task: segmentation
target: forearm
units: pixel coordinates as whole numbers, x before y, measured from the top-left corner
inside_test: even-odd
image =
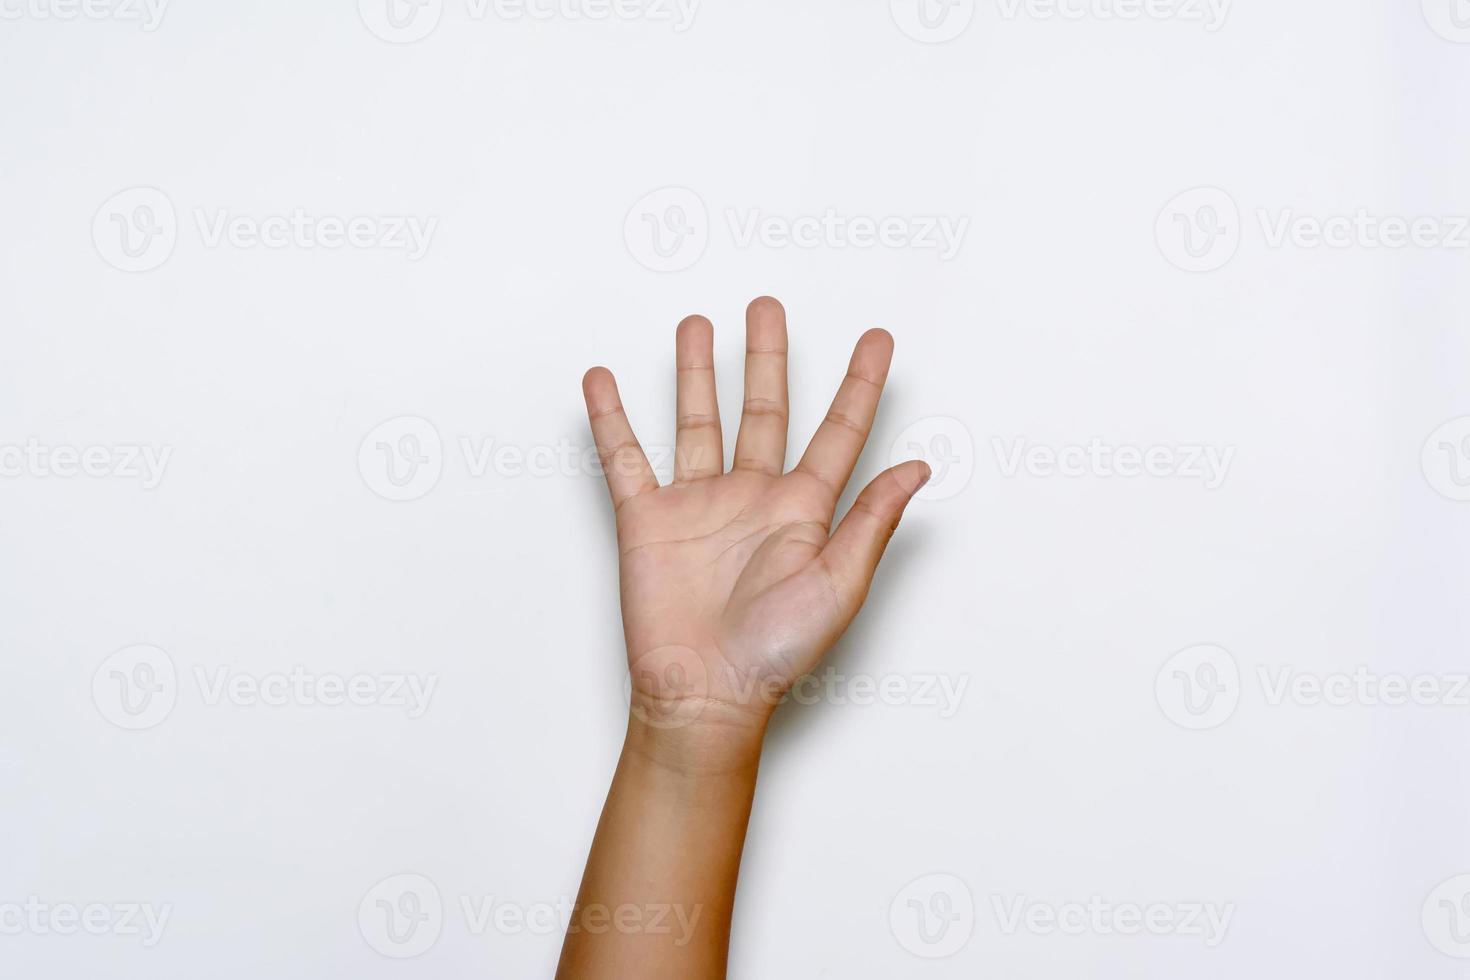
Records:
[[[558,971],[558,980],[698,980],[724,977],[738,870],[753,799],[764,724],[702,722],[669,731],[652,728],[635,717],[630,720],[624,747],[592,846]]]

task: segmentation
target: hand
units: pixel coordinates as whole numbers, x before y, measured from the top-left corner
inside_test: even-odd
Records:
[[[865,488],[834,533],[831,529],[836,507],[870,431],[891,360],[894,340],[880,328],[862,335],[829,412],[794,470],[785,472],[788,406],[786,312],[774,298],[759,298],[747,310],[744,407],[731,470],[726,472],[713,366],[713,327],[705,317],[690,316],[677,327],[677,429],[674,482],[660,487],[625,415],[612,373],[601,367],[588,371],[583,382],[589,418],[615,509],[620,558],[622,608],[636,717],[658,728],[682,727],[694,721],[761,728],[781,696],[815,665],[846,629],[866,597],[873,573],[909,499],[930,476],[923,461],[910,461],[883,472]]]

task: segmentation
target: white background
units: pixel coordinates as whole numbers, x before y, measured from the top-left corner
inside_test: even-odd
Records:
[[[897,337],[894,373],[858,481],[877,473],[911,425],[928,453],[959,422],[948,498],[916,501],[890,550],[867,608],[829,662],[844,676],[965,681],[960,710],[830,699],[782,708],[770,738],[740,887],[731,975],[745,978],[1468,977],[1470,918],[1430,892],[1470,868],[1469,706],[1273,703],[1261,675],[1464,674],[1470,504],[1455,500],[1470,454],[1430,433],[1470,413],[1467,248],[1272,245],[1280,215],[1452,217],[1470,212],[1470,31],[1455,31],[1451,0],[1236,2],[1215,30],[1187,17],[1061,17],[995,0],[930,10],[953,39],[929,44],[906,2],[703,2],[687,30],[661,19],[519,18],[449,0],[422,40],[398,44],[375,3],[170,4],[153,31],[102,8],[59,20],[56,0],[4,0],[0,34],[0,446],[170,450],[157,487],[127,473],[64,476],[33,462],[0,477],[0,909],[27,903],[170,906],[164,936],[63,934],[0,917],[0,973],[21,978],[549,976],[561,935],[466,922],[461,900],[527,909],[573,896],[621,737],[623,668],[610,511],[597,475],[472,469],[461,446],[586,447],[580,373],[609,364],[645,444],[673,436],[673,325],[691,311],[714,319],[729,445],[736,427],[744,304],[769,292],[790,310],[794,457],[823,413],[860,331],[879,324]],[[200,221],[293,214],[319,219],[408,215],[438,221],[421,259],[392,248],[212,245]],[[968,219],[961,249],[946,262],[931,248],[743,243],[730,221],[825,214]],[[1006,474],[999,447],[1087,445],[1234,448],[1218,488],[1190,476]],[[1231,907],[1225,937],[1007,930],[995,909],[1090,901]],[[316,676],[433,675],[428,709],[209,699],[216,677],[262,678],[297,668]],[[370,888],[402,872],[425,876],[443,900],[437,940],[413,960],[380,955]],[[400,416],[426,420],[441,437],[439,482],[415,500],[386,501],[368,433]],[[176,682],[171,712],[142,731],[120,728],[109,655],[144,643],[167,653]],[[1175,652],[1217,644],[1238,668],[1234,712],[1199,731],[1168,697]],[[975,907],[948,959],[912,936],[905,885],[933,873],[957,878]],[[688,268],[656,273],[635,203],[666,186],[696,194]],[[1222,189],[1237,209],[1206,272],[1188,272],[1170,200],[1200,186]],[[133,220],[140,186],[165,196],[143,271],[124,272],[116,217]]]

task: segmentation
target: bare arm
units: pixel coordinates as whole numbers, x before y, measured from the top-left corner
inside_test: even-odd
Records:
[[[674,483],[660,488],[626,418],[611,373],[596,367],[584,378],[584,395],[617,517],[624,630],[632,679],[632,704],[624,748],[598,828],[558,970],[560,980],[701,980],[724,977],[736,883],[766,724],[783,693],[818,663],[859,610],[879,560],[909,499],[928,477],[928,466],[915,460],[887,470],[866,487],[834,532],[834,511],[873,423],[894,346],[887,332],[872,329],[860,338],[830,410],[795,469],[786,472],[786,314],[777,301],[762,297],[748,308],[744,409],[731,470],[726,472],[715,388],[712,325],[696,316],[681,322],[676,339],[678,426]]]

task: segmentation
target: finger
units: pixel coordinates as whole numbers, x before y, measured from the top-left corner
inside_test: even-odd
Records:
[[[818,429],[796,469],[815,477],[827,485],[832,492],[834,506],[852,473],[871,428],[892,357],[894,339],[883,329],[871,329],[862,336],[855,347],[847,373],[825,419]]]
[[[745,392],[742,415],[732,468],[756,470],[778,476],[784,472],[789,410],[787,379],[787,334],[785,309],[772,297],[759,297],[748,306],[746,318]]]
[[[866,596],[871,579],[909,501],[930,477],[930,467],[921,460],[912,460],[886,470],[877,477],[860,493],[849,512],[843,518],[820,555],[838,595],[854,612]]]
[[[615,509],[632,497],[658,487],[658,482],[647,459],[632,430],[621,403],[615,379],[608,369],[594,366],[583,378],[583,390],[595,443]]]
[[[680,323],[676,332],[677,400],[675,482],[685,482],[719,475],[723,470],[723,449],[713,361],[713,327],[709,320],[701,316],[690,316]]]

